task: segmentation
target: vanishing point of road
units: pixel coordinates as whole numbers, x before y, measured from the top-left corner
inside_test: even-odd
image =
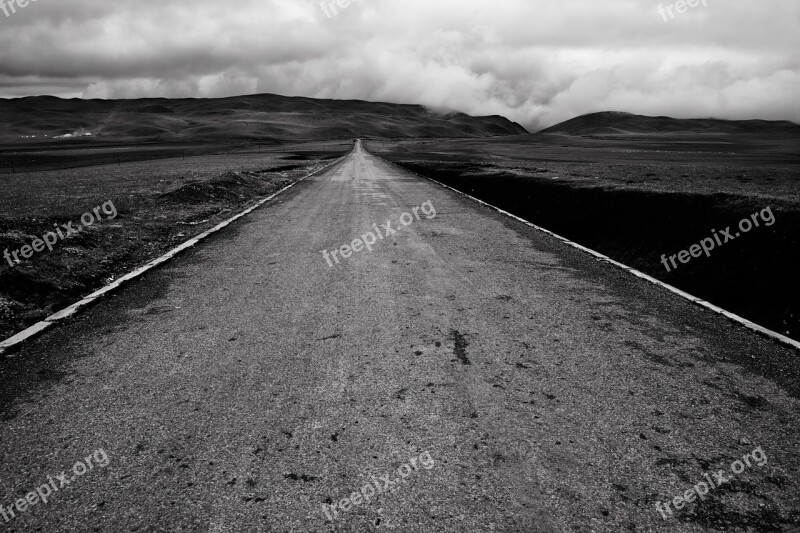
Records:
[[[0,516],[0,531],[87,532],[304,532],[319,531],[477,532],[706,531],[718,526],[798,513],[798,488],[798,354],[509,218],[377,158],[358,145],[329,171],[307,180],[158,270],[151,271],[71,320],[49,330],[0,363],[0,505],[5,509],[100,448],[108,455],[107,467],[95,466],[52,495],[6,521]],[[656,509],[656,502],[670,500],[757,447],[769,458],[665,520]],[[425,467],[405,467],[405,481],[366,502],[340,505],[366,485],[381,484],[420,456],[432,459]],[[372,247],[328,263],[323,255],[388,223],[397,233],[383,236]],[[413,218],[406,227],[398,221],[405,212]],[[334,517],[322,504],[337,504]]]

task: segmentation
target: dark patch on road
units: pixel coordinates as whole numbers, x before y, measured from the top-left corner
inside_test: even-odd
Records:
[[[720,391],[725,392],[722,387],[712,382],[708,379],[706,379],[701,382],[705,385],[711,387]],[[716,378],[714,379],[718,379],[720,378]]]
[[[462,334],[458,330],[452,329],[451,332],[451,337],[454,343],[454,355],[460,360],[463,365],[471,365],[471,362],[467,356],[466,348],[470,345]]]
[[[146,315],[157,315],[172,312],[174,312],[176,308],[173,306],[159,306],[157,307],[152,307],[147,310],[143,313]]]
[[[320,339],[318,339],[322,341],[340,338],[342,337],[341,334],[336,334]]]
[[[313,481],[317,479],[316,477],[303,474],[299,475],[292,473],[287,474],[283,474],[285,479],[291,479],[295,481],[300,480],[307,482]]]
[[[637,350],[647,358],[651,361],[661,365],[673,367],[675,365],[663,356],[654,353],[638,343],[633,341],[624,341],[623,345],[624,344]]]

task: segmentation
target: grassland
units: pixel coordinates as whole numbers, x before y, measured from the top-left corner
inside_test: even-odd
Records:
[[[45,250],[12,267],[4,258],[0,268],[0,338],[6,338],[97,288],[209,228],[259,199],[274,192],[347,152],[352,146],[351,141],[334,141],[268,147],[260,153],[254,152],[152,160],[51,171],[40,171],[0,175],[0,250],[16,250],[54,228],[54,224],[77,223],[82,214],[108,201],[113,202],[119,214],[115,219],[103,221],[78,234],[56,244],[52,252]]]
[[[457,188],[783,334],[800,339],[800,214],[800,138],[778,134],[703,134],[682,132],[656,135],[605,135],[579,136],[539,134],[481,140],[435,141],[369,141],[366,148],[411,170]],[[668,272],[659,259],[686,249],[718,230],[738,224],[741,219],[768,207],[775,213],[776,223],[770,227],[761,227],[715,250],[710,257],[703,256]]]

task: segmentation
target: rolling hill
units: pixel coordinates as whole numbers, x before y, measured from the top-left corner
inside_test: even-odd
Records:
[[[401,138],[424,137],[483,137],[527,133],[523,127],[500,116],[473,117],[462,113],[437,113],[422,106],[371,102],[355,100],[329,100],[260,94],[214,99],[176,99],[154,98],[129,100],[65,99],[49,96],[40,96],[0,100],[0,135],[5,142],[15,142],[22,138],[50,139],[63,135],[100,137],[111,140],[145,140],[157,142],[232,142],[245,140],[283,142],[361,137]]]
[[[745,120],[695,119],[678,119],[667,117],[650,117],[621,112],[608,111],[582,115],[538,132],[576,136],[603,135],[624,135],[635,134],[639,135],[660,134],[765,134],[800,135],[800,125],[787,121]]]

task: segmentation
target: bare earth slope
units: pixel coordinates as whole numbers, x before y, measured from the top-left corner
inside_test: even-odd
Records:
[[[797,355],[494,212],[392,166],[357,148],[349,158],[160,270],[141,279],[71,322],[43,336],[0,364],[3,431],[0,435],[0,505],[7,505],[100,447],[107,452],[110,464],[72,481],[70,487],[5,524],[8,531],[402,531],[406,532],[731,531],[790,531],[800,528]],[[760,446],[766,458],[665,521],[654,505],[672,498]],[[397,491],[339,513],[337,522],[328,521],[321,504],[337,502],[386,475],[391,482],[401,465],[428,451],[432,468],[414,470]],[[420,219],[331,268],[322,255],[389,221],[396,230],[400,216],[430,200],[437,216]]]

